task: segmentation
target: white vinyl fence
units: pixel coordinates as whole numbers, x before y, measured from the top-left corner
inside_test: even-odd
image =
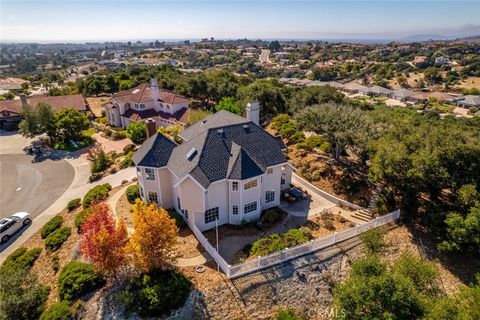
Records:
[[[208,241],[204,235],[194,226],[192,230],[199,241],[227,276],[229,278],[237,277],[263,269],[276,265],[319,250],[351,238],[368,230],[374,228],[384,225],[396,220],[400,217],[400,209],[385,215],[374,219],[367,222],[331,235],[323,238],[312,240],[308,242],[282,251],[234,265],[229,265],[220,255],[216,250]]]

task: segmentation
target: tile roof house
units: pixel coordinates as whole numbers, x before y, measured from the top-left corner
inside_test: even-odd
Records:
[[[140,194],[143,200],[154,202],[165,208],[173,208],[182,215],[190,227],[194,225],[202,231],[215,227],[217,219],[218,224],[240,224],[244,221],[257,220],[263,210],[279,205],[281,191],[290,187],[292,168],[283,154],[285,146],[279,137],[274,137],[258,126],[259,108],[255,102],[247,106],[247,119],[224,111],[220,111],[189,127],[180,134],[184,142],[178,145],[158,132],[148,139],[133,156],[133,160],[136,165]]]
[[[188,100],[182,96],[176,94],[172,92],[158,88],[156,80],[152,78],[151,85],[143,84],[132,89],[124,90],[114,94],[107,103],[103,105],[107,115],[108,124],[112,126],[125,128],[132,122],[146,121],[148,119],[153,119],[157,128],[161,126],[165,127],[180,124],[178,125],[184,126],[188,119],[189,109]]]
[[[66,108],[72,108],[78,111],[85,113],[90,109],[87,102],[81,94],[73,94],[75,95],[55,96],[35,95],[28,97],[22,96],[21,99],[0,101],[0,128],[10,130],[15,130],[18,123],[21,119],[22,106],[24,105],[37,106],[40,102],[46,103],[52,107],[56,111]]]

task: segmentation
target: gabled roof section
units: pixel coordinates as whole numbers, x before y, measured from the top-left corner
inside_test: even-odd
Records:
[[[230,125],[243,123],[247,123],[249,121],[247,119],[224,110],[220,110],[214,114],[208,116],[202,120],[196,123],[182,131],[179,136],[186,141],[191,139],[200,133],[212,128],[217,128]]]
[[[157,168],[166,166],[173,150],[177,145],[172,141],[160,133],[157,133],[145,141],[139,149],[135,153],[132,159],[137,166],[153,167],[157,167]]]
[[[141,103],[145,102],[152,101],[152,90],[150,86],[146,84],[142,84],[136,87],[118,92],[119,93],[114,93],[112,99],[114,99],[121,103]],[[163,89],[159,89],[159,101],[169,104],[177,104],[181,103],[188,102],[188,100],[182,96],[169,91]]]
[[[138,165],[142,166],[161,167],[166,166],[179,180],[189,174],[206,190],[211,183],[225,179],[244,180],[260,175],[265,172],[268,167],[285,163],[287,162],[282,151],[285,147],[281,140],[273,136],[252,122],[224,111],[212,121],[207,121],[212,128],[198,128],[195,136],[178,145],[159,134],[147,140],[134,156],[134,162]],[[234,119],[233,124],[222,124],[226,119]]]
[[[236,155],[231,157],[232,161],[232,165],[229,169],[227,178],[234,180],[243,180],[251,178],[262,174],[263,172],[251,157],[247,153],[245,150],[240,147],[236,153]],[[232,144],[236,146],[238,145]]]

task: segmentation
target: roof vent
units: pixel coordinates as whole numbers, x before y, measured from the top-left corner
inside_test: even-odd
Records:
[[[250,133],[250,128],[249,124],[245,124],[242,126],[244,130],[246,133]]]
[[[208,121],[206,120],[202,120],[200,124],[200,128],[201,127]]]
[[[197,151],[193,146],[188,153],[187,152],[186,158],[188,161],[192,161],[196,154],[197,154]]]

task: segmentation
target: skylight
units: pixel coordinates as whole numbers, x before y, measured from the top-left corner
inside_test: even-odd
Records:
[[[193,159],[197,153],[197,151],[193,146],[188,153],[187,152],[186,159],[189,161],[193,160]]]

